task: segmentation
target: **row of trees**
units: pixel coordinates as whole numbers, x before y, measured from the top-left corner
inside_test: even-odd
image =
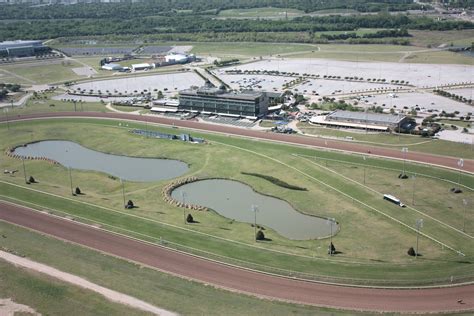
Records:
[[[264,7],[292,8],[308,12],[331,9],[350,9],[362,12],[401,11],[426,8],[428,5],[421,5],[409,0],[353,0],[349,1],[343,0],[334,0],[330,1],[320,0],[244,0],[175,0],[171,1],[148,0],[144,1],[125,1],[121,3],[87,3],[63,6],[63,5],[40,6],[32,8],[29,4],[1,6],[0,19],[45,19],[98,18],[108,18],[129,19],[137,17],[161,15],[165,16],[176,15],[218,15],[221,10],[232,9],[248,9]]]
[[[27,23],[23,21],[14,21],[0,24],[0,40],[17,39],[49,38],[117,34],[164,34],[189,33],[193,34],[206,33],[214,34],[227,33],[239,33],[280,32],[284,33],[303,32],[311,33],[323,31],[352,31],[362,28],[409,29],[428,29],[437,30],[470,29],[474,28],[474,23],[466,21],[437,21],[428,17],[411,17],[404,15],[377,14],[366,16],[338,16],[304,17],[286,21],[264,20],[242,20],[232,19],[222,20],[204,16],[196,16],[192,18],[184,19],[178,16],[154,17],[148,17],[129,19],[108,18],[104,19],[70,19],[32,20]],[[389,34],[379,33],[380,36]],[[392,31],[397,33],[402,31]]]

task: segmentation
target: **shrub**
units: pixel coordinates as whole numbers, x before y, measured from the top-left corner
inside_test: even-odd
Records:
[[[75,193],[76,195],[80,195],[81,193],[81,191],[79,187],[76,187],[75,189]]]
[[[186,222],[189,223],[193,223],[194,221],[193,216],[190,214],[188,214],[186,218]]]
[[[334,254],[336,253],[336,249],[333,243],[331,242],[328,248],[328,254]]]
[[[37,182],[36,181],[33,176],[30,176],[28,182],[33,183]]]
[[[410,247],[408,251],[407,252],[408,255],[411,256],[415,256],[416,254],[416,253],[413,247]]]
[[[134,204],[132,200],[128,200],[127,205],[126,203],[125,208],[130,209],[134,208]]]
[[[265,240],[265,236],[262,230],[259,230],[256,234],[256,240]]]

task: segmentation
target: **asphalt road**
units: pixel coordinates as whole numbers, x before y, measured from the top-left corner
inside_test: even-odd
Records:
[[[149,116],[144,116],[132,114],[89,112],[52,112],[46,113],[17,116],[10,116],[9,120],[16,120],[55,117],[88,117],[122,119],[163,124],[212,132],[217,132],[232,135],[236,135],[265,140],[283,142],[292,144],[332,149],[364,154],[368,155],[369,150],[371,155],[389,158],[404,159],[411,161],[430,164],[449,168],[458,169],[458,164],[459,158],[454,157],[440,156],[426,153],[414,152],[409,151],[405,154],[398,150],[342,141],[328,140],[306,136],[273,133],[213,124],[208,124],[195,121],[180,120]],[[461,170],[474,173],[474,160],[470,159],[464,159],[464,166]],[[0,121],[4,121],[7,119],[3,116]]]
[[[474,309],[474,285],[445,288],[423,289],[411,290],[374,289],[337,286],[301,281],[254,272],[217,263],[180,253],[161,247],[134,240],[69,220],[63,219],[0,201],[0,220],[9,222],[110,254],[150,266],[172,274],[206,283],[213,284],[221,288],[263,297],[318,306],[322,306],[354,310],[376,311],[411,312],[465,311]],[[463,300],[463,304],[458,303],[459,298]]]

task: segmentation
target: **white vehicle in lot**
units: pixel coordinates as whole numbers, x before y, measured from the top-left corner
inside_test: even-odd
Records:
[[[400,206],[401,207],[405,207],[405,205],[397,198],[389,194],[384,194],[383,198],[386,200],[387,200],[395,204]]]

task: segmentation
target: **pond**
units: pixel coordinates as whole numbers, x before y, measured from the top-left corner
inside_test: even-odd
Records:
[[[181,161],[176,160],[153,158],[142,158],[123,156],[108,154],[92,150],[70,141],[51,140],[37,142],[18,147],[14,150],[14,154],[22,156],[39,157],[47,158],[56,161],[67,168],[103,172],[108,174],[128,181],[143,182],[150,182],[174,178],[182,175],[187,172],[189,168],[187,164]]]
[[[221,179],[207,179],[186,184],[177,188],[172,192],[172,196],[175,200],[183,201],[182,192],[185,192],[184,197],[186,203],[208,207],[224,217],[238,221],[254,224],[255,218],[255,214],[252,210],[252,205],[257,205],[256,221],[258,225],[273,229],[280,235],[293,240],[306,240],[327,237],[331,234],[331,227],[327,219],[303,214],[295,210],[290,204],[283,200],[257,193],[250,186],[236,181]],[[332,226],[333,235],[338,229],[338,225],[334,223]]]

